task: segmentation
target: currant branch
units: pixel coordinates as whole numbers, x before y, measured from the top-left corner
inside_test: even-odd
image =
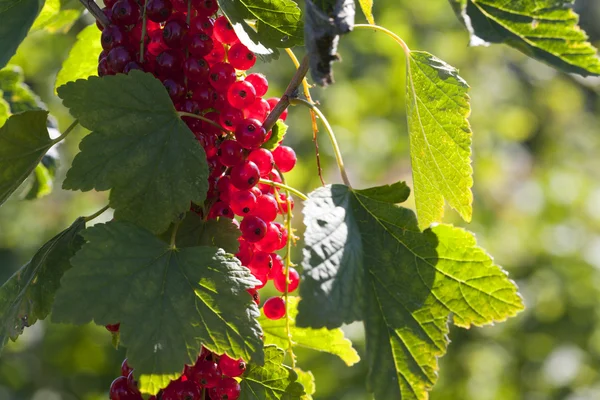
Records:
[[[90,13],[103,27],[110,25],[110,22],[108,18],[100,8],[95,2],[94,0],[80,0],[80,2]]]
[[[54,139],[51,142],[53,145],[58,143],[65,139],[73,130],[79,123],[79,121],[77,120],[75,120],[61,135]]]
[[[109,209],[109,205],[107,205],[95,213],[89,216],[85,217],[84,218],[85,222],[89,222],[102,214],[107,210]]]
[[[259,183],[260,183],[276,187],[290,192],[293,193],[301,199],[305,201],[309,198],[303,193],[298,190],[283,183],[280,183],[265,179],[260,178]]]

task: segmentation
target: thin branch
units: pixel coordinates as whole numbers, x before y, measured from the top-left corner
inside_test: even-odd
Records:
[[[290,104],[290,98],[294,97],[296,90],[301,84],[309,69],[309,61],[308,56],[305,56],[283,95],[278,103],[268,116],[263,125],[263,126],[267,132],[271,130],[281,115],[287,108]]]
[[[100,7],[96,4],[94,0],[79,0],[80,2],[90,13],[103,27],[105,27],[111,24],[108,18],[104,13]]]
[[[107,205],[95,213],[89,216],[85,217],[84,218],[85,222],[88,222],[96,218],[106,211],[107,209],[108,211],[109,206]]]

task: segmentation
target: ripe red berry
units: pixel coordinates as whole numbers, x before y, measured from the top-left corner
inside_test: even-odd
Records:
[[[147,46],[147,51],[150,55],[155,56],[159,55],[162,52],[168,49],[167,45],[165,44],[163,39],[162,30],[158,29],[148,33],[149,38],[149,42]]]
[[[123,69],[123,73],[126,74],[133,70],[138,70],[143,71],[143,68],[138,62],[134,61],[129,61],[131,62],[127,63]]]
[[[228,59],[232,66],[237,69],[245,71],[253,67],[256,62],[256,58],[255,54],[251,51],[244,45],[238,42],[231,46],[228,52]]]
[[[246,364],[243,359],[234,359],[230,357],[226,354],[223,354],[219,359],[218,366],[224,376],[232,377],[233,378],[238,377],[242,375],[246,369]]]
[[[121,376],[128,377],[129,375],[133,370],[128,364],[126,359],[125,358],[121,365]]]
[[[104,50],[110,50],[115,47],[127,45],[128,41],[128,37],[123,29],[115,25],[110,25],[105,27],[101,35],[101,45]]]
[[[167,46],[171,48],[178,49],[182,47],[184,43],[184,39],[186,35],[188,30],[188,26],[186,23],[175,16],[172,16],[166,23],[163,29],[163,38],[164,42]]]
[[[247,190],[251,188],[257,184],[260,177],[259,171],[257,166],[252,161],[245,160],[232,167],[230,174],[231,182],[237,189],[242,190]]]
[[[112,20],[116,25],[125,26],[132,25],[136,24],[140,17],[140,11],[139,7],[135,1],[131,0],[118,0],[113,6],[111,10],[112,12]]]
[[[120,376],[114,380],[111,384],[109,392],[109,396],[110,400],[141,400],[142,398],[140,394],[135,392],[131,390],[128,384],[128,379],[124,376]]]
[[[224,44],[232,44],[238,41],[238,38],[232,26],[228,20],[225,16],[219,16],[215,21],[213,33],[214,37],[220,42]]]
[[[265,302],[263,306],[263,311],[265,315],[268,319],[275,320],[281,319],[286,313],[286,309],[285,302],[282,298],[278,297],[272,297]]]
[[[251,289],[247,289],[247,291],[252,297],[256,305],[259,305],[260,303],[260,296],[257,290],[258,289],[253,288]]]
[[[185,95],[185,88],[182,84],[175,80],[170,78],[164,80],[163,83],[172,101],[176,103],[183,99]]]
[[[167,78],[168,77],[176,77],[181,76],[182,72],[182,68],[183,58],[181,52],[176,50],[165,50],[157,56],[156,61],[156,71],[159,76]]]
[[[219,116],[219,123],[224,129],[228,131],[232,131],[241,123],[243,119],[243,115],[242,111],[231,106],[227,105],[222,110]]]
[[[192,2],[194,7],[199,15],[209,17],[207,16],[211,16],[217,12],[219,6],[216,0],[193,0]]]
[[[253,256],[253,245],[242,238],[240,237],[238,241],[240,245],[239,251],[235,255],[240,261],[243,265],[248,265],[248,264],[251,260]]]
[[[133,59],[130,53],[124,46],[119,46],[111,49],[107,56],[107,64],[112,73],[123,73],[125,66]]]
[[[160,23],[166,21],[172,13],[172,4],[170,0],[147,0],[146,11],[146,15],[148,19],[154,22]]]
[[[183,72],[186,77],[191,81],[205,81],[208,76],[209,70],[209,66],[207,62],[201,58],[189,57],[185,61],[183,67]]]
[[[105,325],[105,327],[109,332],[114,333],[119,332],[120,324],[121,323],[116,323],[118,324],[111,324]]]
[[[205,16],[200,15],[195,17],[190,20],[189,29],[190,27],[189,33],[192,35],[203,33],[209,36],[212,36],[213,32],[214,21],[210,18]]]
[[[263,148],[259,148],[251,151],[248,156],[247,159],[254,162],[258,166],[261,176],[267,176],[274,167],[274,159],[272,153],[268,150]]]
[[[282,241],[283,237],[283,233],[275,223],[271,222],[268,225],[266,233],[264,237],[259,241],[255,245],[257,249],[266,252],[271,253],[281,249],[285,246],[285,242]]]
[[[267,101],[260,97],[256,97],[254,103],[247,107],[243,111],[245,118],[255,119],[262,123],[265,121],[268,115],[271,110],[270,106]]]
[[[235,135],[236,139],[244,148],[251,149],[255,149],[259,147],[264,143],[266,135],[266,131],[262,125],[258,120],[250,119],[245,119],[236,126],[235,131]]]
[[[274,160],[280,171],[284,173],[292,170],[295,165],[297,160],[296,155],[294,151],[291,147],[287,146],[278,146],[273,152]]]
[[[227,99],[230,105],[234,107],[239,109],[243,109],[253,104],[256,98],[256,92],[253,86],[249,82],[243,81],[237,81],[230,85],[227,91]]]
[[[213,41],[210,36],[203,32],[198,33],[194,34],[187,39],[187,48],[190,53],[194,56],[199,58],[204,57],[211,53],[213,49],[214,45]]]
[[[228,166],[233,166],[239,164],[243,160],[244,156],[244,150],[240,144],[236,141],[232,140],[226,140],[221,143],[218,153],[219,158],[222,164]]]
[[[219,382],[221,378],[221,372],[218,367],[217,364],[212,361],[208,360],[199,360],[191,369],[190,376],[192,380],[197,382],[201,386],[208,389],[216,386]]]
[[[253,73],[246,76],[245,80],[251,83],[255,88],[258,97],[262,97],[267,93],[268,89],[268,81],[264,74],[258,73]]]
[[[269,274],[273,265],[273,261],[270,253],[268,253],[261,251],[256,251],[251,260],[248,264],[248,267],[254,275],[261,276],[265,276]]]
[[[236,80],[236,76],[235,69],[231,65],[226,63],[221,62],[212,66],[210,70],[209,77],[209,82],[216,90],[225,92],[231,84],[233,84]]]
[[[201,400],[202,391],[198,385],[194,381],[190,380],[179,380],[177,381],[172,381],[169,385],[164,391],[161,400]]]
[[[211,51],[208,55],[204,57],[207,62],[212,66],[223,61],[225,57],[225,49],[221,42],[217,41],[213,42],[213,47]]]
[[[230,207],[235,214],[239,216],[245,216],[250,214],[254,209],[256,205],[256,197],[251,191],[247,190],[241,190],[231,194],[230,201]]]
[[[286,280],[285,269],[281,269],[274,272],[272,275],[273,282],[275,287],[279,292],[284,293]],[[291,266],[289,269],[289,276],[288,293],[295,291],[299,285],[300,279],[299,273]]]
[[[267,224],[261,219],[255,216],[246,216],[242,221],[240,225],[240,229],[242,233],[242,237],[247,241],[251,243],[255,243],[261,240],[265,236],[267,229]]]
[[[256,205],[254,209],[251,214],[259,217],[266,222],[271,222],[275,220],[279,211],[279,207],[276,199],[272,195],[268,194],[261,194],[257,199]]]
[[[229,207],[228,204],[222,201],[216,201],[212,206],[209,212],[209,217],[213,218],[222,217],[223,217],[231,219],[235,216],[234,215],[232,211]]]
[[[112,73],[108,67],[108,63],[106,57],[104,57],[99,61],[98,68],[98,76],[102,77],[107,75],[111,75]]]
[[[285,193],[280,193],[279,196],[280,203],[278,204],[279,210],[282,214],[286,214],[288,211],[288,199]],[[289,200],[292,211],[294,208],[294,201],[292,197],[290,195]]]

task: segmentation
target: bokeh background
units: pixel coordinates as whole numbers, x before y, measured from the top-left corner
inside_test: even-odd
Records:
[[[496,326],[467,330],[451,327],[449,353],[440,360],[439,380],[430,397],[434,400],[600,400],[600,79],[564,75],[507,47],[467,48],[468,37],[446,1],[376,0],[374,9],[377,22],[401,35],[411,48],[429,51],[458,68],[471,86],[475,195],[473,223],[465,225],[452,210],[447,210],[446,220],[475,232],[479,241],[517,281],[528,309],[509,321]],[[336,131],[354,187],[362,187],[411,179],[405,111],[405,60],[401,49],[387,36],[362,29],[343,38],[339,50],[343,62],[335,65],[336,84],[326,89],[317,88],[312,91]],[[45,320],[26,330],[17,342],[9,344],[0,358],[0,400],[43,400],[106,399],[110,383],[118,374],[125,350],[115,350],[106,329],[92,325],[81,327],[52,324]],[[71,223],[77,216],[90,214],[106,204],[107,193],[74,193],[61,190],[59,186],[85,132],[78,130],[60,149],[61,165],[53,194],[35,201],[24,201],[16,195],[0,208],[0,282],[4,282],[44,242]],[[73,121],[53,93],[54,79],[78,32],[92,21],[85,15],[67,33],[38,32],[27,38],[11,62],[22,67],[26,81],[46,103],[63,130]],[[364,385],[366,368],[363,362],[349,368],[333,356],[300,351],[300,367],[316,374],[317,400],[368,400]],[[319,186],[308,111],[300,108],[291,108],[286,143],[294,147],[300,159],[298,167],[288,175],[288,182],[306,192]],[[254,70],[266,73],[271,83],[270,96],[281,95],[294,70],[286,55],[268,65],[258,63]],[[578,0],[575,9],[582,15],[581,24],[596,45],[600,45],[600,1]],[[340,181],[329,143],[323,134],[319,142],[325,180],[330,184]],[[360,354],[364,354],[364,336],[360,323],[345,328]],[[302,232],[300,207],[296,209],[296,227]]]

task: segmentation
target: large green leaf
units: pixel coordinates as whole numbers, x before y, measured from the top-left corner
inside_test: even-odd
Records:
[[[247,268],[241,266],[237,259],[214,247],[191,247],[174,249],[147,231],[125,221],[114,221],[87,229],[83,234],[87,242],[71,261],[74,267],[64,275],[53,307],[53,321],[80,324],[92,321],[102,325],[120,323],[120,341],[127,349],[128,363],[137,370],[142,392],[155,394],[171,380],[181,375],[184,364],[192,364],[196,361],[202,345],[219,354],[226,353],[235,358],[241,358],[262,364],[263,358],[262,331],[256,319],[259,315],[258,308],[246,291],[258,283]]]
[[[38,30],[45,30],[51,33],[55,33],[59,32],[66,33],[72,26],[81,14],[81,8],[73,9],[65,9],[62,7],[61,0],[46,0],[44,5],[39,15],[36,19],[31,29],[32,32]]]
[[[578,16],[571,8],[575,0],[539,0],[535,1],[515,0],[450,0],[451,5],[471,34],[471,45],[486,45],[490,43],[505,43],[530,56],[566,72],[584,75],[600,75],[600,61],[596,50],[588,41],[587,35],[578,25]]]
[[[55,84],[55,90],[59,87],[70,81],[74,81],[78,79],[83,79],[97,75],[98,55],[102,50],[100,39],[101,32],[94,23],[81,31],[77,36],[77,40],[75,44],[72,48],[67,58],[63,63],[62,67],[57,76]]]
[[[41,110],[32,110],[12,115],[0,129],[0,206],[14,192],[36,167],[50,147],[54,144],[48,133],[46,126],[48,112]]]
[[[358,362],[360,358],[352,346],[351,341],[345,338],[342,330],[338,328],[330,330],[326,328],[315,329],[309,328],[303,328],[296,326],[295,320],[298,312],[297,308],[300,298],[291,296],[288,298],[287,309],[290,320],[289,324],[290,328],[290,332],[294,346],[325,352],[338,356],[349,366],[353,365]],[[282,348],[287,348],[288,344],[287,325],[286,319],[272,320],[266,318],[263,313],[259,319],[259,321],[264,332],[265,344],[272,344]]]
[[[0,287],[0,351],[9,338],[14,339],[22,333],[24,328],[33,325],[36,321],[46,318],[51,309],[55,294],[60,286],[60,280],[65,271],[71,267],[69,260],[79,248],[83,241],[78,233],[86,227],[84,218],[79,218],[67,229],[57,235],[41,247],[29,262],[20,269]]]
[[[58,94],[73,115],[85,127],[93,131],[80,142],[80,153],[76,156],[63,184],[64,189],[88,191],[94,189],[102,191],[111,189],[110,202],[117,219],[127,219],[156,233],[162,233],[180,214],[189,210],[190,201],[200,205],[204,202],[208,186],[208,169],[205,152],[185,123],[180,119],[163,85],[150,74],[133,70],[128,76],[122,74],[100,78],[96,77],[69,83],[58,88]]]
[[[44,0],[0,0],[0,68],[4,67],[15,53],[19,45],[24,39],[44,4]]]
[[[373,195],[374,191],[354,191],[341,184],[319,188],[310,195],[304,210],[306,224],[303,283],[296,323],[300,326],[336,328],[344,322],[364,321],[367,341],[368,387],[378,400],[397,399],[424,400],[436,379],[437,358],[446,353],[449,320],[459,327],[479,326],[503,320],[514,315],[524,307],[516,286],[482,249],[477,247],[474,236],[465,230],[446,225],[439,225],[420,232],[413,211],[382,200]],[[347,302],[361,299],[360,306],[354,305],[346,312]],[[348,301],[339,294],[344,293]]]
[[[467,221],[471,221],[473,197],[471,191],[473,183],[471,161],[471,130],[467,118],[470,113],[470,108],[467,83],[458,75],[458,71],[441,60],[427,53],[412,51],[407,60],[407,112],[416,207],[420,227],[424,229],[432,223],[441,221],[444,211],[444,199]]]
[[[219,5],[232,23],[233,24],[239,23],[243,26],[245,31],[248,35],[268,48],[289,48],[294,46],[303,44],[303,23],[301,10],[295,2],[291,0],[219,0]],[[244,22],[246,20],[252,20],[256,22],[255,31]]]
[[[241,384],[241,393],[240,400],[301,400],[305,393],[303,386],[298,381],[298,375],[293,369],[287,366],[283,365],[285,354],[283,350],[273,345],[269,345],[264,347],[265,362],[262,366],[254,363],[250,363],[242,378]]]

